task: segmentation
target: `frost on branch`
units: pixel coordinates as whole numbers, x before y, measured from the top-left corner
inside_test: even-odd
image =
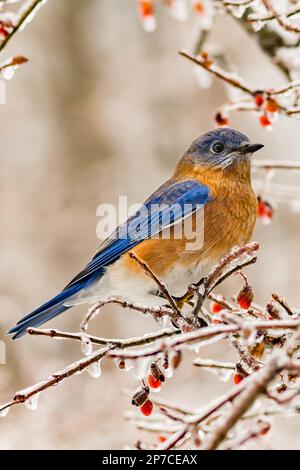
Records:
[[[127,417],[143,434],[134,447],[140,449],[165,449],[188,448],[211,449],[239,449],[254,444],[264,448],[268,433],[272,426],[272,415],[288,416],[299,412],[300,370],[299,350],[300,328],[299,310],[293,309],[284,298],[275,293],[265,307],[255,303],[255,295],[244,272],[245,268],[255,263],[259,245],[254,242],[242,247],[236,247],[217,264],[207,277],[188,287],[182,299],[174,299],[166,287],[143,261],[132,252],[132,257],[143,271],[155,281],[166,301],[166,306],[157,308],[131,303],[119,298],[113,298],[98,304],[87,314],[80,332],[65,332],[54,329],[27,329],[30,335],[58,339],[77,341],[83,354],[82,358],[33,386],[15,393],[13,399],[0,407],[0,416],[5,417],[9,409],[22,403],[32,410],[37,409],[38,399],[43,392],[75,375],[86,371],[93,378],[100,378],[102,360],[114,360],[117,367],[125,373],[133,373],[139,384],[136,390],[128,391],[128,410]],[[201,409],[188,409],[173,401],[159,399],[159,391],[164,388],[167,380],[176,380],[176,372],[186,358],[186,350],[195,353],[194,366],[216,374],[221,381],[231,381],[232,385],[226,393],[211,402],[208,396],[206,405]],[[116,303],[122,308],[138,311],[160,321],[162,316],[166,318],[166,325],[163,329],[140,337],[124,339],[104,338],[88,334],[89,323],[106,303]],[[228,363],[203,357],[202,348],[211,342],[225,339],[236,354],[236,362]],[[229,300],[214,292],[228,278],[237,273],[241,274],[241,289]]]
[[[33,18],[41,6],[46,3],[47,0],[2,0],[0,3],[0,53],[2,54],[12,38],[28,24]],[[0,63],[0,77],[8,80],[12,78],[17,68],[28,61],[26,57],[18,55]]]

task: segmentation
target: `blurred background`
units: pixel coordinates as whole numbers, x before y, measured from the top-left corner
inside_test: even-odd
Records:
[[[99,244],[96,234],[96,208],[101,202],[117,203],[119,195],[128,195],[129,203],[140,202],[171,174],[177,161],[194,138],[213,127],[213,113],[226,99],[226,89],[216,80],[208,90],[201,89],[197,83],[193,66],[177,55],[180,48],[192,49],[199,27],[196,16],[191,14],[188,20],[181,23],[160,12],[158,29],[150,35],[143,31],[137,15],[135,0],[50,0],[25,30],[15,37],[6,50],[6,56],[25,54],[30,60],[7,85],[7,104],[0,107],[1,125],[1,246],[0,331],[7,348],[7,365],[0,365],[0,403],[7,401],[16,391],[43,379],[81,356],[80,344],[27,336],[13,343],[3,334],[23,315],[60,290],[87,261]],[[95,381],[86,372],[41,395],[38,409],[33,412],[21,405],[11,410],[5,419],[0,418],[0,449],[78,448],[113,449],[135,442],[138,433],[122,416],[130,408],[129,399],[120,393],[123,386],[135,389],[137,381],[132,372],[124,373],[111,361],[104,361],[102,377]],[[273,291],[286,296],[291,305],[299,304],[299,203],[299,174],[281,172],[275,175],[269,195],[277,204],[274,220],[270,226],[257,225],[255,237],[261,244],[259,262],[248,270],[258,303],[265,304]],[[276,86],[285,80],[242,29],[230,18],[221,17],[217,23],[210,42],[215,47],[225,51],[235,69],[256,86]],[[230,124],[266,146],[257,158],[299,159],[299,122],[281,118],[271,134],[260,128],[256,118],[246,113],[234,115]],[[192,356],[186,359],[174,379],[167,382],[161,394],[183,405],[200,406],[229,387],[232,383],[220,383],[216,376],[192,366]],[[109,307],[92,323],[90,331],[101,336],[128,337],[152,331],[158,327],[151,318],[145,318],[130,311]],[[299,418],[282,419],[276,418],[268,446],[278,449],[299,447]],[[78,306],[47,325],[76,332],[86,309]],[[224,342],[201,349],[201,357],[229,360],[233,357]],[[222,293],[233,294],[241,282],[236,278],[222,287]],[[289,195],[277,198],[280,190]]]

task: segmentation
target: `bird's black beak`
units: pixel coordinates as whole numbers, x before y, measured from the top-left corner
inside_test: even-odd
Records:
[[[239,153],[240,153],[244,155],[252,154],[258,151],[259,150],[265,146],[262,144],[256,144],[248,143],[250,144],[243,145],[243,146],[239,148]]]

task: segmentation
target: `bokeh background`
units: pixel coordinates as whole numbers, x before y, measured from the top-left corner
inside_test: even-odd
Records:
[[[158,29],[151,35],[143,31],[137,18],[135,0],[51,0],[40,11],[27,28],[12,41],[6,51],[7,56],[23,53],[31,60],[7,84],[7,103],[0,108],[1,168],[1,243],[0,332],[7,348],[7,365],[0,365],[0,399],[5,403],[16,391],[44,378],[81,356],[80,345],[46,338],[28,337],[13,343],[3,334],[20,317],[60,290],[87,261],[99,244],[96,235],[96,207],[103,202],[117,203],[119,194],[128,195],[130,202],[140,202],[170,175],[178,159],[193,139],[213,126],[213,113],[226,99],[226,89],[216,80],[208,90],[201,89],[197,83],[193,66],[177,55],[180,48],[192,49],[199,27],[195,14],[182,24],[160,11]],[[123,386],[134,389],[138,383],[132,372],[124,373],[111,361],[104,361],[102,377],[95,381],[86,372],[41,395],[38,409],[33,412],[21,405],[11,410],[5,419],[0,418],[0,449],[79,448],[111,449],[134,443],[138,433],[122,416],[130,408],[129,399],[120,393]],[[257,302],[266,303],[273,291],[287,297],[291,305],[299,304],[299,242],[299,175],[281,172],[274,177],[269,196],[277,205],[274,221],[270,226],[257,225],[255,237],[261,244],[259,262],[249,270],[249,277],[255,289]],[[225,51],[233,67],[256,86],[281,84],[284,78],[232,19],[223,17],[217,23],[210,41],[211,46]],[[299,122],[281,118],[271,134],[260,128],[254,116],[243,113],[232,117],[232,125],[266,146],[257,158],[299,159]],[[174,379],[167,382],[161,394],[185,405],[200,406],[229,387],[231,383],[220,383],[216,376],[192,367],[191,358],[187,358]],[[145,318],[131,312],[110,307],[105,309],[91,327],[91,331],[102,336],[127,337],[149,332],[158,327],[151,318]],[[267,446],[278,449],[299,447],[299,418],[277,419]],[[79,307],[52,321],[51,326],[76,331],[86,308]],[[233,358],[224,343],[201,349],[201,356],[224,360]],[[225,294],[233,293],[239,284],[239,280],[233,280],[221,289]]]

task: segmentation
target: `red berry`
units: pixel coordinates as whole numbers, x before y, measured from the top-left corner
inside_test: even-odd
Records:
[[[222,127],[222,126],[226,126],[230,123],[229,122],[228,118],[224,116],[219,112],[217,114],[216,112],[215,119],[216,123]]]
[[[266,115],[261,115],[259,119],[260,121],[261,126],[263,127],[267,127],[272,125],[272,123]]]
[[[258,206],[257,213],[259,218],[264,219],[262,220],[266,223],[269,223],[273,217],[273,209],[271,205],[266,201],[264,201],[259,198],[258,199]]]
[[[222,309],[222,307],[219,303],[215,302],[212,302],[210,308],[212,313],[215,314],[219,313]]]
[[[153,410],[153,403],[149,400],[147,400],[140,408],[141,412],[144,416],[150,416]]]
[[[238,300],[238,303],[240,307],[246,310],[248,310],[251,305],[251,303],[250,299],[245,296],[242,295]]]
[[[237,302],[242,309],[248,310],[254,298],[254,295],[251,287],[246,281],[239,291],[237,295]]]
[[[264,97],[262,93],[258,92],[257,92],[254,97],[255,104],[259,107],[261,107],[263,105],[264,101]]]
[[[275,113],[279,111],[279,105],[277,101],[273,99],[269,98],[271,99],[267,99],[266,106],[266,110],[271,113]]]
[[[148,378],[148,383],[151,388],[156,389],[160,387],[161,385],[161,381],[154,378],[153,375],[149,375]]]
[[[244,377],[243,378],[240,374],[236,373],[235,373],[233,377],[234,382],[235,384],[239,384],[242,381]]]
[[[222,322],[220,320],[214,319],[212,320],[212,324],[221,324]]]
[[[258,217],[263,217],[265,214],[265,209],[266,207],[264,202],[263,201],[259,201],[258,205],[257,214],[258,212]]]
[[[158,436],[158,439],[160,443],[163,443],[168,439],[164,436]]]
[[[213,64],[213,60],[212,59],[206,51],[201,51],[200,56],[200,57],[202,60],[202,65],[207,68],[208,68]]]
[[[153,2],[149,0],[148,1],[144,0],[140,0],[139,9],[140,7],[140,13],[142,17],[153,16],[154,12]]]

